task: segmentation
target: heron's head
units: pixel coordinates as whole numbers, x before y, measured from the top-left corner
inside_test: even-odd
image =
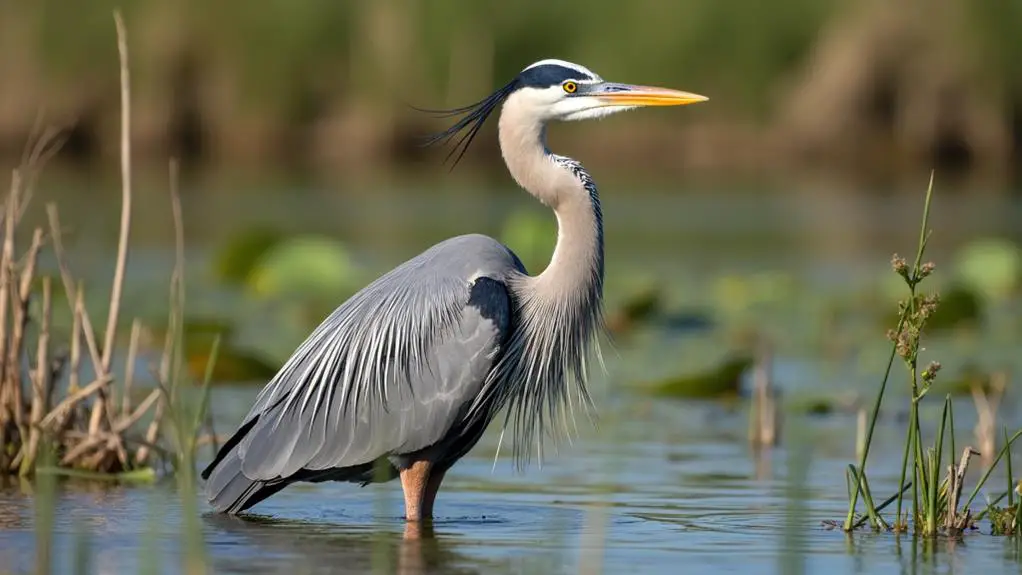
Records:
[[[516,115],[522,121],[540,124],[552,121],[570,121],[597,118],[618,112],[646,106],[677,106],[707,101],[706,96],[664,88],[609,82],[583,66],[561,60],[545,59],[527,66],[511,81],[480,101],[464,107],[447,110],[423,110],[443,116],[463,116],[454,125],[430,138],[427,143],[443,143],[460,133],[464,132],[451,152],[457,162],[490,114],[502,103],[515,109]]]
[[[707,101],[705,96],[669,89],[609,82],[583,66],[560,60],[547,59],[537,62],[525,68],[516,78],[515,87],[507,97],[507,101],[522,109],[525,114],[539,121],[570,121],[597,118],[618,112],[645,106],[675,106]]]

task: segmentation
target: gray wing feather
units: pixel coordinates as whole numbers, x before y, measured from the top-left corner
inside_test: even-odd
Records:
[[[259,395],[244,422],[260,417],[237,448],[243,474],[254,481],[290,476],[302,468],[316,470],[365,464],[389,453],[410,453],[440,441],[478,394],[509,327],[511,305],[503,282],[509,273],[521,271],[521,265],[505,246],[486,236],[469,235],[442,242],[376,280],[339,307],[303,343]],[[479,277],[492,278],[493,282],[475,282]]]

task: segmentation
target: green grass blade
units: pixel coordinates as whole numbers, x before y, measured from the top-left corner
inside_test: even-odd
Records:
[[[934,529],[941,515],[938,503],[939,483],[939,475],[941,467],[944,437],[948,418],[949,405],[951,401],[951,397],[949,393],[946,397],[938,432],[936,443],[933,450],[930,453],[930,477],[929,490],[930,496],[929,509],[929,519],[931,523],[930,527]]]
[[[974,488],[962,509],[967,509],[971,504],[981,489],[1000,460],[1011,447],[1015,440],[1022,435],[1022,429],[1020,429],[1007,441]]]
[[[893,344],[883,379],[873,407],[864,445],[857,470],[857,476],[854,482],[847,515],[843,527],[844,531],[850,531],[853,527],[855,510],[860,490],[861,480],[864,474],[872,440],[886,388],[896,355],[896,345]],[[906,317],[903,313],[897,328],[898,332],[903,328]]]
[[[931,170],[931,172],[924,203],[924,208],[917,252],[914,264],[913,269],[917,271],[921,265],[924,252],[929,238],[928,221],[930,209],[934,179],[935,174],[935,170]]]
[[[910,425],[905,427],[907,427],[906,438],[903,455],[899,485],[906,485],[906,478],[908,463],[910,458],[911,448],[913,441],[914,427]],[[903,509],[903,502],[905,490],[904,488],[894,495],[897,499],[896,518],[895,523],[900,525]],[[912,409],[915,410],[915,404],[913,401]],[[909,483],[914,485],[915,481]]]
[[[1014,486],[1012,464],[1011,451],[1009,448],[1006,452],[1006,466],[1008,507],[1014,506]],[[1003,429],[1005,441],[1008,442],[1008,432],[1006,427]]]
[[[205,420],[208,407],[210,392],[210,387],[216,362],[218,357],[221,339],[218,333],[214,339],[206,366],[201,390],[200,401],[193,424],[192,431],[192,439],[193,443],[198,440],[198,436]]]
[[[905,493],[912,487],[912,483],[906,483],[900,491],[892,495],[877,507],[876,508],[877,513],[881,512],[897,500],[899,496]],[[868,518],[868,516],[863,516],[853,525],[853,529],[856,529],[862,526]],[[851,488],[849,483],[849,492]]]
[[[982,520],[990,511],[994,510],[994,506],[996,505],[1007,496],[1007,492],[1002,493],[993,499],[989,501],[984,509],[975,515],[975,520],[978,521]]]
[[[956,450],[955,437],[955,428],[953,411],[953,402],[949,402],[948,407],[949,438],[949,444],[950,448],[949,453],[949,462],[954,463],[958,454]]]
[[[863,502],[866,508],[868,517],[874,529],[879,530],[888,526],[879,515],[874,504],[866,475],[857,472],[853,464],[848,464],[849,472],[853,478],[861,478],[861,491],[863,498]]]

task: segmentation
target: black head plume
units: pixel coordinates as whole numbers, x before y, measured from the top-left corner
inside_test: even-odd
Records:
[[[461,159],[491,113],[518,87],[520,79],[516,78],[485,98],[475,103],[462,107],[444,110],[435,110],[423,109],[412,106],[415,110],[443,118],[458,116],[463,116],[446,130],[430,135],[424,139],[423,146],[444,145],[454,140],[454,145],[444,160],[446,162],[454,158],[451,166],[452,170]]]

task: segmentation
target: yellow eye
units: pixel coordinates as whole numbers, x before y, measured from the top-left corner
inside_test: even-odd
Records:
[[[567,81],[563,83],[562,87],[565,92],[569,94],[576,92],[577,88],[577,84],[571,81]]]

